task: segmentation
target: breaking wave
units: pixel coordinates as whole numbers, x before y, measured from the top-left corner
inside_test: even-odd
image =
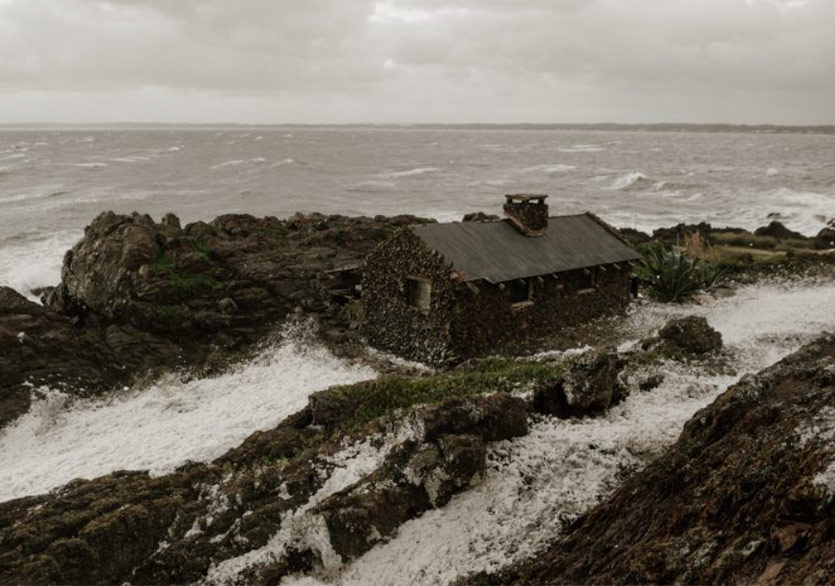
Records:
[[[600,152],[606,150],[604,147],[598,145],[590,144],[580,144],[567,147],[559,148],[558,151],[566,153],[585,153]]]
[[[380,175],[381,177],[396,178],[412,177],[435,172],[440,171],[440,168],[436,167],[420,167],[402,171],[395,171],[383,173]]]
[[[648,177],[642,173],[637,171],[633,171],[617,177],[608,188],[611,190],[625,190],[635,185],[648,180]]]
[[[573,165],[563,164],[541,164],[532,166],[522,169],[522,173],[534,173],[539,172],[549,174],[553,174],[566,172],[577,168]]]

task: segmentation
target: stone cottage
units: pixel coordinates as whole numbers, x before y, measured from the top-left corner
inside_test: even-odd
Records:
[[[404,229],[376,248],[366,259],[362,288],[365,334],[371,345],[404,357],[432,363],[486,353],[520,339],[542,337],[608,312],[623,310],[630,300],[631,263],[641,257],[615,230],[591,213],[549,217],[545,195],[507,195],[504,220],[419,225]]]

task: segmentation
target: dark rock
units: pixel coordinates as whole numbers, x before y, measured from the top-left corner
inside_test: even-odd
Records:
[[[681,223],[669,228],[659,228],[653,231],[652,240],[659,240],[671,244],[680,244],[688,234],[699,233],[702,237],[707,237],[713,232],[744,234],[749,234],[750,232],[744,229],[735,227],[727,227],[717,228],[708,223],[702,222],[698,224],[687,224]]]
[[[654,389],[658,387],[665,379],[665,374],[658,373],[649,376],[643,380],[638,384],[638,388],[642,391],[649,391]]]
[[[179,231],[181,228],[181,224],[179,218],[173,213],[169,212],[164,215],[161,220],[161,225],[167,228],[170,228]]]
[[[649,234],[632,228],[622,228],[618,231],[631,245],[636,246],[649,242],[652,238]]]
[[[666,351],[673,353],[679,353],[699,355],[722,349],[722,337],[720,333],[712,328],[704,317],[693,316],[669,320],[659,331],[662,348]]]
[[[26,410],[31,401],[26,383],[56,385],[70,394],[91,395],[174,366],[223,367],[273,331],[276,325],[296,310],[315,314],[322,330],[341,329],[346,335],[328,340],[334,347],[350,349],[359,344],[357,313],[340,309],[347,301],[337,303],[327,285],[335,268],[359,266],[367,254],[400,227],[424,221],[409,215],[378,219],[298,214],[290,221],[241,215],[223,215],[211,223],[198,222],[181,227],[178,217],[168,213],[159,224],[146,215],[103,212],[86,228],[84,237],[65,256],[61,283],[45,295],[45,306],[36,305],[10,289],[0,287],[0,427]]]
[[[827,226],[819,231],[815,238],[818,241],[822,242],[825,247],[830,247],[835,246],[835,226]]]
[[[451,399],[438,406],[430,406],[422,413],[422,417],[426,438],[432,440],[444,435],[455,433],[462,433],[481,436],[485,441],[497,441],[527,434],[527,406],[524,401],[504,393],[497,393],[486,397],[463,399]]]
[[[310,411],[313,425],[318,425],[329,427],[351,416],[356,410],[358,405],[352,402],[337,390],[330,390],[330,389],[314,393],[308,397],[308,407]]]
[[[456,435],[439,437],[436,443],[421,444],[408,443],[387,458],[386,463],[372,475],[349,488],[328,498],[314,509],[314,513],[322,516],[326,522],[333,550],[345,561],[357,558],[379,542],[392,535],[401,524],[429,509],[446,504],[455,493],[468,486],[483,473],[486,450],[483,440],[474,436]]]
[[[31,389],[44,385],[59,389],[90,395],[123,381],[126,377],[122,365],[131,357],[119,355],[106,345],[102,331],[97,329],[79,330],[68,318],[29,300],[8,287],[0,287],[0,428],[27,411],[32,400]],[[149,360],[147,353],[143,353],[140,360]]]
[[[322,548],[335,551],[345,559],[354,558],[393,533],[404,522],[444,503],[482,477],[489,438],[512,437],[527,431],[519,417],[524,414],[524,402],[506,395],[474,397],[411,410],[403,415],[410,430],[432,429],[391,447],[381,465],[360,480],[305,511],[300,509],[323,485],[334,466],[330,456],[344,450],[346,437],[336,434],[331,440],[314,421],[308,407],[271,430],[258,432],[215,462],[188,464],[169,474],[153,478],[144,472],[118,472],[93,480],[78,480],[50,494],[0,503],[0,582],[4,584],[91,583],[173,584],[202,582],[211,565],[264,546],[288,522],[295,545],[275,563],[249,569],[243,581],[271,580],[273,584],[289,573],[313,568],[323,563]],[[376,441],[391,434],[399,422],[376,423],[354,433],[352,442]],[[310,528],[328,526],[330,534],[310,533]]]
[[[235,313],[238,309],[237,303],[232,299],[227,297],[222,299],[218,302],[218,308],[222,313],[226,314],[230,314]]]
[[[550,414],[563,418],[592,415],[602,412],[622,399],[626,392],[618,380],[619,365],[617,355],[610,353],[601,354],[591,349],[572,362],[566,375],[561,379],[544,383],[534,389],[533,402],[533,409],[538,412]]]
[[[818,372],[827,365],[835,365],[835,336],[827,335],[755,376],[745,377],[692,417],[676,443],[644,469],[630,476],[611,496],[576,523],[536,557],[492,575],[482,575],[462,583],[518,586],[530,584],[828,584],[835,578],[835,525],[833,521],[831,414],[835,408],[835,385],[821,382]]]
[[[487,214],[483,212],[479,211],[465,214],[462,219],[462,222],[474,222],[493,221],[497,221],[501,219],[500,216],[493,214]]]
[[[764,227],[757,228],[754,232],[755,235],[760,236],[769,236],[779,240],[789,239],[806,240],[805,236],[797,232],[790,230],[784,225],[781,222],[774,220]]]

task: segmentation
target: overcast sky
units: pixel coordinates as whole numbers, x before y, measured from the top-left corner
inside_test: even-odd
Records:
[[[278,123],[433,122],[630,122],[835,123],[835,0],[367,0],[0,0],[0,122],[56,121],[61,122],[142,121]]]

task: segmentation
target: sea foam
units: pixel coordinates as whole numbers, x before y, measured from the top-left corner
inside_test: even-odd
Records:
[[[374,378],[377,373],[368,367],[354,365],[337,358],[321,345],[309,340],[309,333],[289,328],[284,333],[282,341],[267,348],[254,359],[221,376],[184,381],[171,374],[147,388],[132,390],[111,399],[80,401],[64,409],[67,396],[44,389],[45,398],[36,403],[30,411],[0,433],[0,501],[50,490],[75,478],[92,478],[120,469],[149,470],[154,474],[167,473],[188,460],[205,461],[218,457],[257,430],[270,428],[305,405],[309,394],[335,384],[346,384]]]

